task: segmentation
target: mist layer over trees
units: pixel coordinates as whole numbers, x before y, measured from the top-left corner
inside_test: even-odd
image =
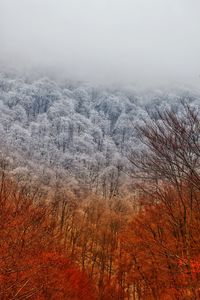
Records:
[[[200,33],[200,0],[0,0],[0,300],[200,300],[200,88]]]

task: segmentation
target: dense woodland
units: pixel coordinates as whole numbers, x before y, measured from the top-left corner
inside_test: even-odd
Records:
[[[27,75],[9,71],[0,73],[0,128],[1,150],[6,152],[12,163],[13,175],[19,175],[25,179],[31,174],[31,181],[38,176],[47,189],[59,179],[71,188],[75,189],[84,188],[107,198],[111,198],[115,195],[119,195],[124,189],[129,182],[130,164],[128,158],[133,150],[141,149],[143,146],[137,137],[136,126],[154,115],[157,109],[161,111],[172,108],[177,114],[182,113],[181,101],[185,101],[195,107],[199,107],[200,92],[198,90],[177,88],[173,90],[138,90],[131,88],[108,88],[92,85],[88,83],[73,82],[40,76],[36,73]]]
[[[129,88],[121,90],[95,87],[85,83],[74,83],[5,72],[0,76],[0,135],[1,139],[0,176],[0,300],[49,299],[143,300],[200,299],[200,139],[199,92],[194,90],[178,89],[168,92],[161,90],[153,91],[137,91]]]

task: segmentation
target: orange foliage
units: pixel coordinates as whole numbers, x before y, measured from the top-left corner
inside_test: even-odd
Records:
[[[144,206],[142,211],[135,217],[126,230],[121,233],[121,240],[124,253],[124,260],[127,272],[126,277],[126,283],[133,286],[142,299],[200,299],[200,264],[198,259],[200,252],[200,241],[198,229],[200,225],[199,211],[196,202],[193,203],[192,218],[189,214],[189,199],[186,187],[182,191],[184,195],[180,198],[184,203],[184,207],[187,212],[181,209],[179,196],[175,190],[171,187],[163,186],[164,198],[164,202],[153,201],[157,198],[156,194],[152,195],[152,200],[149,204]],[[200,195],[196,194],[197,200]]]
[[[51,299],[72,299],[76,300],[81,299],[87,300],[96,299],[94,286],[88,278],[85,272],[80,271],[79,267],[73,263],[64,255],[58,254],[62,251],[58,246],[59,243],[54,234],[54,226],[51,220],[49,206],[42,202],[35,202],[25,195],[20,194],[20,189],[16,190],[16,186],[8,181],[4,183],[5,192],[9,189],[9,196],[5,198],[5,194],[1,198],[0,223],[0,300],[15,299],[30,299],[34,300]]]
[[[99,199],[86,199],[77,203],[76,199],[66,202],[65,197],[60,198],[57,204],[34,197],[34,199],[17,185],[9,181],[5,181],[1,187],[0,202],[0,300],[13,299],[26,300],[63,299],[86,300],[98,299],[102,300],[149,299],[167,300],[190,299],[200,299],[200,238],[199,234],[200,222],[200,211],[199,204],[200,192],[181,182],[181,189],[177,190],[173,185],[161,183],[156,190],[140,198],[137,213],[133,214],[130,207],[124,202],[117,199],[106,201]]]
[[[94,294],[95,291],[87,277],[83,272],[80,272],[78,268],[67,259],[55,253],[46,253],[44,252],[37,256],[28,259],[25,257],[21,263],[21,268],[17,274],[17,288],[14,297],[25,299],[27,297],[31,299],[43,300],[44,299],[82,299],[86,300],[95,299]],[[16,274],[5,276],[1,280],[1,285],[11,285],[16,283]],[[7,295],[8,299],[11,295]]]

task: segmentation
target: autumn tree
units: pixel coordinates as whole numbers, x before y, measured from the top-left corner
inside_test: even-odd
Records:
[[[172,287],[177,290],[185,291],[185,295],[191,299],[197,299],[199,291],[198,281],[194,279],[192,268],[192,264],[199,255],[199,239],[197,231],[199,227],[200,212],[199,207],[200,175],[199,171],[200,161],[200,121],[198,111],[186,104],[182,102],[182,114],[179,115],[171,110],[166,110],[162,112],[158,110],[150,121],[144,120],[144,125],[138,127],[138,135],[144,146],[143,150],[139,153],[132,153],[130,159],[134,166],[137,175],[140,179],[137,182],[137,186],[143,191],[143,195],[142,199],[144,204],[143,221],[140,220],[135,226],[139,225],[139,229],[135,230],[136,245],[139,237],[139,246],[143,249],[134,254],[135,267],[146,287],[150,288],[153,299],[162,299],[159,286],[163,274],[166,281],[166,290]],[[185,287],[178,283],[177,273],[181,273],[179,266],[180,261],[184,261],[186,275],[185,280]],[[138,258],[143,252],[143,265]],[[164,271],[164,274],[160,270],[160,263]],[[147,266],[151,268],[147,271],[143,271]],[[152,273],[154,280],[154,286],[152,286]]]

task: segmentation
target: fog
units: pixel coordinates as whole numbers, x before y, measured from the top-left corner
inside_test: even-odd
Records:
[[[200,0],[0,0],[0,59],[1,63],[20,66],[24,68],[48,68],[64,74],[69,77],[79,80],[85,80],[101,82],[138,83],[142,84],[162,82],[200,83],[200,16]]]

